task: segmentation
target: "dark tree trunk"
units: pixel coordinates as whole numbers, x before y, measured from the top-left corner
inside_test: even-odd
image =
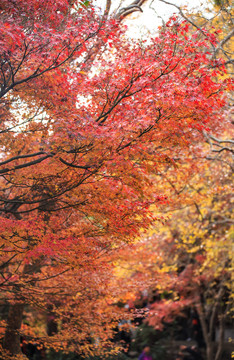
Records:
[[[21,353],[20,338],[20,333],[19,331],[21,327],[22,319],[23,316],[24,304],[18,304],[10,305],[9,311],[8,313],[7,326],[3,342],[3,349],[7,351],[12,355],[16,355]]]

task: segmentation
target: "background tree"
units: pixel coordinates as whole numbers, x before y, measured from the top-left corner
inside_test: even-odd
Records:
[[[180,157],[176,162],[177,169],[168,166],[165,172],[159,171],[155,180],[160,184],[160,177],[164,180],[162,184],[164,193],[168,193],[168,198],[177,198],[168,208],[168,219],[165,225],[160,227],[144,239],[133,249],[134,256],[130,256],[128,250],[122,254],[123,259],[118,266],[125,268],[123,275],[127,280],[128,276],[135,279],[140,291],[148,290],[148,295],[146,299],[147,307],[145,311],[146,321],[156,329],[162,330],[164,325],[171,322],[182,313],[188,307],[193,308],[198,315],[204,340],[200,338],[194,333],[192,337],[202,347],[204,341],[207,359],[221,359],[223,351],[225,324],[230,323],[233,299],[232,275],[233,269],[232,255],[233,233],[232,206],[231,202],[232,192],[232,171],[230,150],[223,152],[222,157],[211,161],[209,143],[201,147],[200,157],[196,144],[196,154],[183,151]],[[186,337],[191,337],[189,332]]]

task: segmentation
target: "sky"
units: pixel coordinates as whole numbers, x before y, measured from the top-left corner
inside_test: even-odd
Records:
[[[128,26],[129,30],[129,35],[133,37],[141,37],[141,33],[142,34],[146,33],[148,29],[152,32],[156,31],[158,26],[162,25],[162,20],[167,21],[172,14],[177,12],[177,10],[174,6],[168,5],[158,0],[148,0],[148,2],[142,6],[143,13],[139,12],[136,12],[132,15],[126,18],[125,22]],[[202,9],[202,5],[207,1],[205,0],[166,0],[179,6],[187,6],[189,9],[196,8]],[[120,0],[112,0],[112,11],[119,6]],[[106,0],[96,0],[97,5],[103,8],[105,5]],[[132,0],[126,0],[121,2],[123,3],[122,7],[129,5],[134,1]]]

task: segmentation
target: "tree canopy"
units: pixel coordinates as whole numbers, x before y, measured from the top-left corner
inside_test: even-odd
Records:
[[[138,238],[161,217],[154,209],[165,207],[168,195],[154,178],[157,172],[166,167],[176,169],[177,157],[193,143],[200,141],[203,132],[220,125],[226,101],[223,93],[230,85],[227,77],[221,78],[225,72],[224,61],[211,57],[209,48],[218,44],[214,34],[206,32],[206,38],[201,38],[199,30],[191,33],[189,23],[172,17],[158,33],[147,42],[138,42],[127,38],[119,16],[108,17],[108,8],[102,17],[91,2],[58,0],[54,1],[17,1],[3,0],[0,5],[1,36],[0,71],[1,82],[0,101],[1,120],[0,195],[1,306],[9,314],[2,318],[2,358],[21,356],[20,338],[48,348],[64,349],[84,355],[106,351],[115,326],[124,313],[117,305],[125,290],[116,286],[115,265],[121,248]]]

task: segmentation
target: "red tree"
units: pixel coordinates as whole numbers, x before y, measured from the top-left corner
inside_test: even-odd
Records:
[[[223,104],[219,95],[224,85],[213,82],[209,54],[200,51],[209,45],[193,36],[187,37],[188,26],[184,23],[179,24],[174,17],[157,37],[142,45],[128,40],[120,23],[112,19],[105,21],[96,14],[90,3],[61,1],[6,1],[1,2],[0,18],[2,30],[1,39],[1,167],[0,218],[1,236],[1,302],[9,307],[3,335],[3,351],[9,351],[11,357],[20,353],[20,333],[29,340],[60,348],[66,348],[82,353],[101,350],[110,337],[121,312],[114,304],[122,290],[114,287],[113,260],[122,244],[130,241],[156,220],[150,206],[165,201],[150,177],[159,163],[173,161],[178,149],[185,145],[200,130],[219,119],[219,111]],[[49,337],[34,325],[21,327],[24,311],[31,311],[55,317],[58,328]],[[93,48],[97,42],[103,44],[98,49],[92,75],[85,72],[88,61],[93,58]],[[209,41],[216,41],[210,36]]]

